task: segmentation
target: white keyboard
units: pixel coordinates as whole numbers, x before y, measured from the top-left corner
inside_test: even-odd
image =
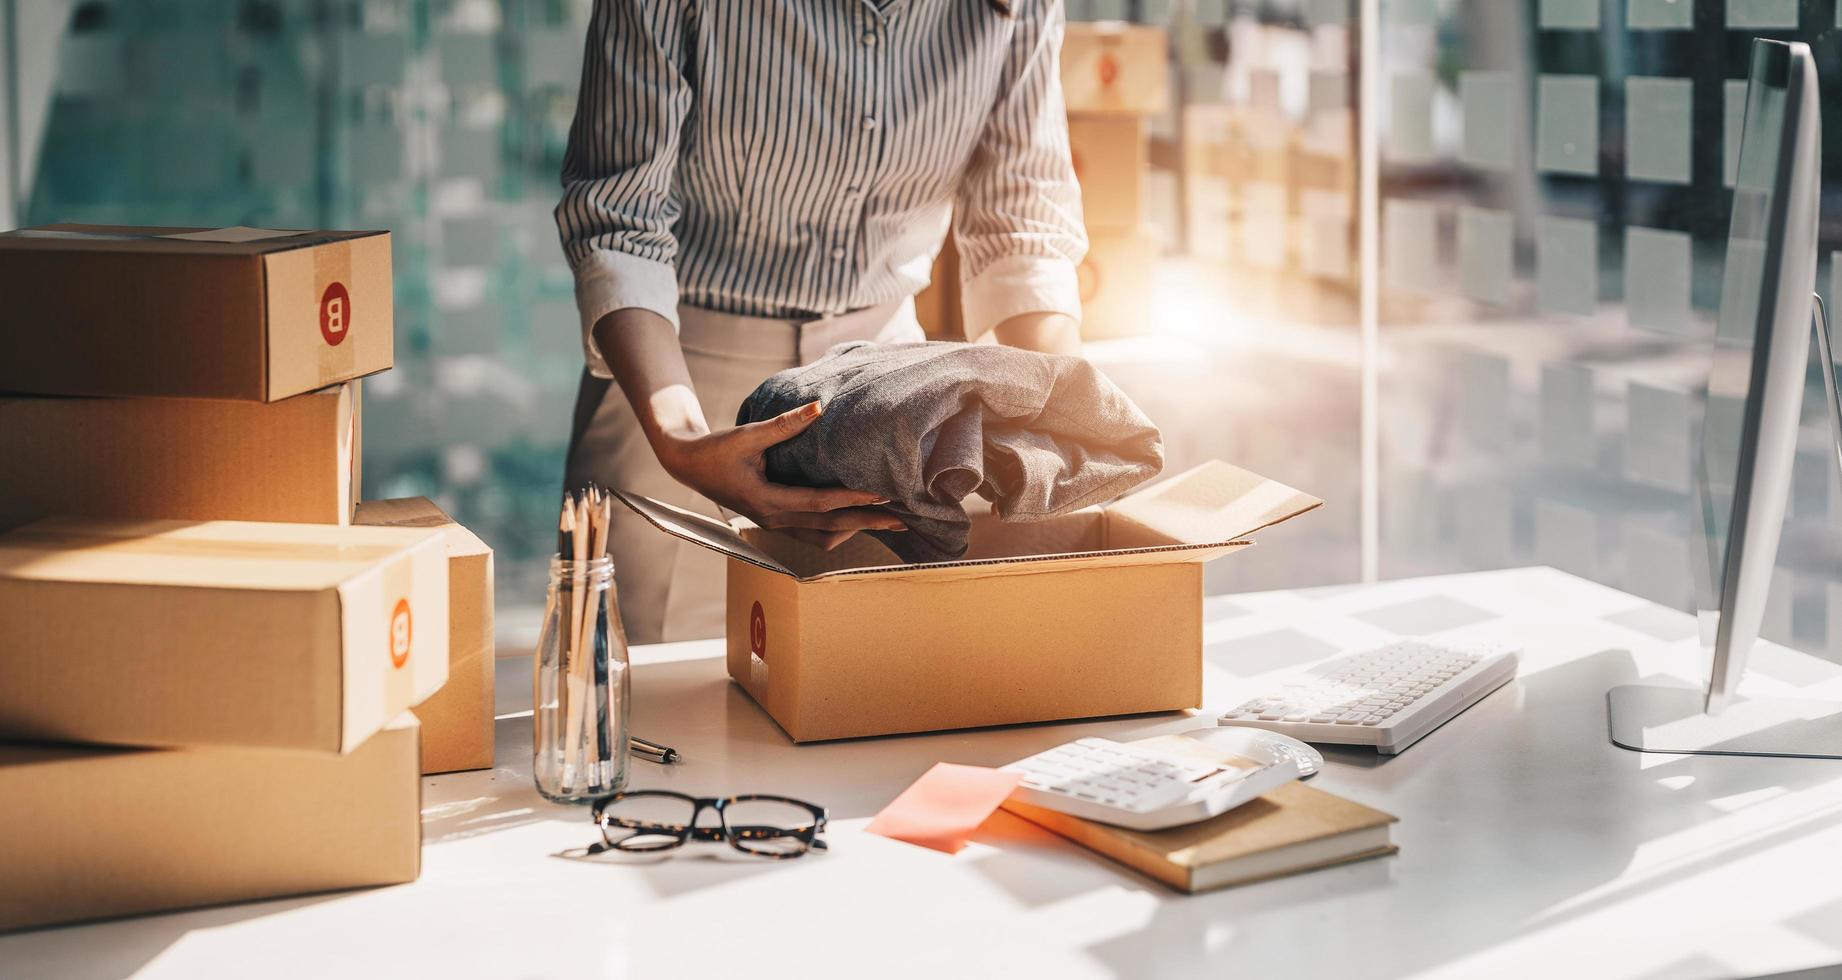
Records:
[[[1152,830],[1189,823],[1217,815],[1299,777],[1297,763],[1290,758],[1273,764],[1251,759],[1216,764],[1100,738],[1082,738],[1002,767],[1023,777],[1012,796],[1020,801],[1092,820],[1135,829]]]
[[[1398,753],[1511,679],[1517,671],[1518,650],[1508,647],[1406,640],[1344,656],[1317,666],[1274,688],[1269,694],[1249,699],[1220,717],[1220,724],[1260,728],[1290,735],[1305,742],[1371,745],[1383,753]]]

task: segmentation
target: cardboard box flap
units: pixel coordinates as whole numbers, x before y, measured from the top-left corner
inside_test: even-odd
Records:
[[[1125,549],[1021,556],[839,569],[800,579],[809,582],[820,582],[873,574],[881,581],[948,581],[970,577],[987,578],[1056,572],[1091,565],[1114,567],[1161,564],[1203,563],[1232,551],[1252,545],[1250,540],[1217,543],[1170,545]]]
[[[732,527],[707,516],[699,514],[640,495],[616,490],[616,496],[649,523],[658,529],[681,539],[747,563],[794,578],[799,577],[792,571],[746,540]]]
[[[1139,548],[1173,544],[1194,545],[1236,541],[1322,505],[1322,500],[1286,485],[1214,459],[1124,497],[1106,507],[1106,543],[1113,548]]]
[[[73,224],[59,224],[0,233],[0,250],[14,249],[119,252],[184,252],[197,254],[260,255],[382,235],[382,231],[281,230],[240,227],[214,228],[124,226]]]

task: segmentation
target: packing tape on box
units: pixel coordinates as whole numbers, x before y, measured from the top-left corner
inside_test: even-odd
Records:
[[[29,526],[0,538],[0,550],[25,549],[40,551],[84,549],[119,553],[195,557],[247,558],[372,563],[401,552],[403,545],[330,544],[314,542],[285,543],[260,541],[206,540],[170,536],[131,538],[91,532],[33,528]]]
[[[322,386],[336,379],[350,376],[355,369],[357,345],[345,343],[359,316],[366,312],[355,309],[352,302],[351,245],[344,243],[336,243],[314,251],[314,295],[319,297],[322,336],[325,341],[318,349],[317,378]]]

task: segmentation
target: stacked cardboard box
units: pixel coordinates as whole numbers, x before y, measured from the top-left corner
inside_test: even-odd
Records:
[[[1082,335],[1089,338],[1130,335],[1147,329],[1143,300],[1149,289],[1159,248],[1157,238],[1146,229],[1149,118],[1169,108],[1166,32],[1159,28],[1114,22],[1068,23],[1061,53],[1061,77],[1066,105],[1071,158],[1081,189],[1089,252],[1077,271],[1082,307]],[[933,266],[929,287],[916,296],[916,315],[930,340],[964,340],[958,257],[950,238]]]
[[[1081,188],[1090,251],[1076,272],[1082,296],[1082,335],[1088,339],[1139,334],[1150,327],[1145,308],[1159,250],[1157,238],[1147,230],[1144,187],[1148,170],[1148,119],[1169,109],[1167,39],[1163,29],[1115,22],[1069,24],[1061,55],[1061,77],[1067,108],[1071,155]]]
[[[428,727],[408,713],[444,686],[453,649],[474,674],[491,628],[490,552],[443,518],[355,522],[361,438],[359,377],[390,368],[393,346],[389,236],[385,233],[55,226],[0,235],[0,447],[9,477],[0,490],[0,862],[10,870],[0,929],[414,879],[420,866],[419,772],[425,755],[452,767],[490,761],[491,708],[472,700]]]

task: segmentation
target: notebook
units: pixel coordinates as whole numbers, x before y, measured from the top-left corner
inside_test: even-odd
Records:
[[[1003,808],[1113,860],[1136,869],[1180,891],[1192,893],[1250,883],[1395,853],[1389,830],[1397,818],[1300,782],[1291,782],[1227,813],[1193,824],[1157,831],[1137,831],[1101,824],[1011,800],[1004,802]],[[1146,746],[1192,754],[1203,746],[1193,740],[1174,737],[1146,741]]]

